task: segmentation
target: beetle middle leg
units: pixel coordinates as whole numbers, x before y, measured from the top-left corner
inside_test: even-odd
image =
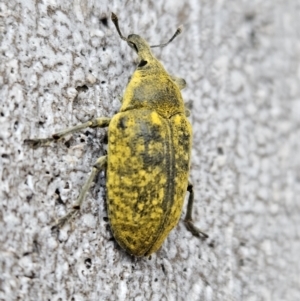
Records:
[[[60,228],[61,227],[67,222],[75,216],[80,209],[81,205],[97,174],[105,167],[107,160],[107,156],[102,156],[97,159],[94,165],[90,174],[82,188],[77,200],[76,201],[72,207],[72,209],[66,215],[59,219],[57,223],[54,227],[56,228]]]
[[[89,127],[91,128],[100,127],[106,127],[109,125],[111,118],[107,117],[99,117],[73,127],[68,128],[61,131],[53,134],[51,137],[47,138],[27,139],[23,142],[35,148],[42,146],[46,146],[50,144],[51,142],[55,142],[59,140],[65,136]]]
[[[194,225],[192,218],[193,203],[194,199],[194,194],[193,185],[190,183],[189,182],[187,189],[187,190],[189,193],[189,195],[187,209],[186,215],[184,221],[187,229],[195,236],[207,238],[209,237],[208,235]]]

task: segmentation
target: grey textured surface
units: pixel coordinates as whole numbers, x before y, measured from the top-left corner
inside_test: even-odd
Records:
[[[61,1],[3,0],[0,5],[1,44],[0,49],[0,199],[0,300],[205,300],[284,300],[293,301],[300,300],[300,227],[300,155],[300,43],[299,0],[217,1],[196,0],[176,1]],[[154,44],[167,40],[179,24],[184,24],[185,32],[166,48],[153,50],[170,73],[186,79],[188,86],[183,92],[184,99],[193,106],[191,119],[194,131],[194,141],[191,179],[195,185],[195,222],[211,236],[206,242],[192,237],[181,222],[171,233],[159,251],[150,258],[133,259],[120,249],[112,238],[106,219],[103,172],[91,190],[78,218],[56,235],[51,232],[51,227],[57,218],[65,213],[75,200],[94,160],[105,152],[105,130],[87,130],[69,137],[63,142],[44,148],[33,150],[23,145],[24,138],[45,137],[58,130],[98,116],[112,116],[120,106],[119,99],[136,64],[135,55],[124,41],[120,40],[109,18],[111,10],[118,14],[123,34],[138,33]]]

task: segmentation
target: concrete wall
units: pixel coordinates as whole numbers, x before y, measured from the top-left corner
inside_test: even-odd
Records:
[[[297,0],[224,1],[220,0],[153,1],[61,1],[3,0],[0,5],[0,201],[0,300],[171,300],[279,300],[291,301],[300,300],[299,228],[300,158],[299,154],[300,140],[300,39],[299,4]],[[56,219],[64,214],[75,200],[96,158],[105,153],[105,129],[82,131],[55,145],[34,150],[23,144],[24,139],[31,137],[46,137],[56,131],[98,116],[112,116],[120,106],[119,99],[137,62],[135,53],[118,36],[110,18],[111,11],[117,13],[123,34],[138,33],[152,44],[165,42],[182,23],[184,33],[166,48],[153,51],[170,73],[187,79],[187,87],[183,92],[184,100],[192,107],[190,119],[194,130],[194,142],[192,156],[191,179],[195,186],[195,206],[194,219],[197,225],[211,236],[207,241],[198,240],[185,230],[182,220],[171,233],[160,250],[149,258],[135,259],[126,254],[115,242],[109,228],[105,206],[105,176],[101,173],[82,208],[79,217],[56,234],[50,231]]]

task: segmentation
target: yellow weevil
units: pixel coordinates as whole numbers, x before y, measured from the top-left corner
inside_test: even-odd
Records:
[[[195,236],[209,237],[192,224],[193,186],[188,183],[192,142],[192,128],[186,117],[184,104],[180,90],[185,87],[185,80],[170,76],[159,61],[154,57],[147,42],[138,35],[132,34],[125,38],[119,28],[117,17],[113,12],[111,18],[121,38],[127,42],[129,46],[135,50],[139,59],[139,63],[125,91],[120,111],[111,118],[101,117],[59,132],[46,139],[31,139],[25,141],[35,147],[48,144],[52,141],[56,141],[69,134],[88,127],[108,127],[108,154],[97,159],[87,180],[83,187],[77,200],[69,213],[58,221],[57,226],[60,227],[78,212],[87,192],[99,171],[106,167],[107,208],[111,229],[118,244],[129,253],[136,256],[147,256],[158,250],[169,233],[178,222],[181,214],[186,191],[189,191],[187,212],[184,220],[187,227]],[[163,47],[170,43],[180,32],[179,28],[171,39],[165,44],[157,45],[150,47]]]

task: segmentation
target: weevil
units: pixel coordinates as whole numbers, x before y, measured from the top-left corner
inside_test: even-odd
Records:
[[[70,212],[58,221],[57,226],[60,227],[77,213],[91,185],[99,171],[106,168],[106,183],[108,216],[112,232],[119,245],[129,253],[135,256],[147,256],[158,250],[169,233],[178,222],[181,214],[186,191],[189,192],[187,212],[184,220],[187,227],[195,236],[209,237],[195,226],[192,221],[192,211],[194,195],[192,185],[188,182],[192,143],[192,130],[191,125],[186,116],[185,107],[180,90],[185,87],[185,80],[169,75],[162,65],[151,52],[151,47],[163,47],[169,44],[180,32],[180,28],[167,43],[151,46],[139,35],[131,34],[126,38],[121,33],[116,15],[113,12],[111,18],[121,39],[127,42],[130,47],[137,52],[139,63],[125,90],[121,107],[118,113],[111,118],[105,117],[96,118],[87,122],[54,134],[50,138],[40,139],[30,139],[25,141],[35,147],[46,145],[53,141],[57,141],[67,135],[88,127],[108,127],[108,146],[107,155],[98,158],[92,168],[91,172]]]

